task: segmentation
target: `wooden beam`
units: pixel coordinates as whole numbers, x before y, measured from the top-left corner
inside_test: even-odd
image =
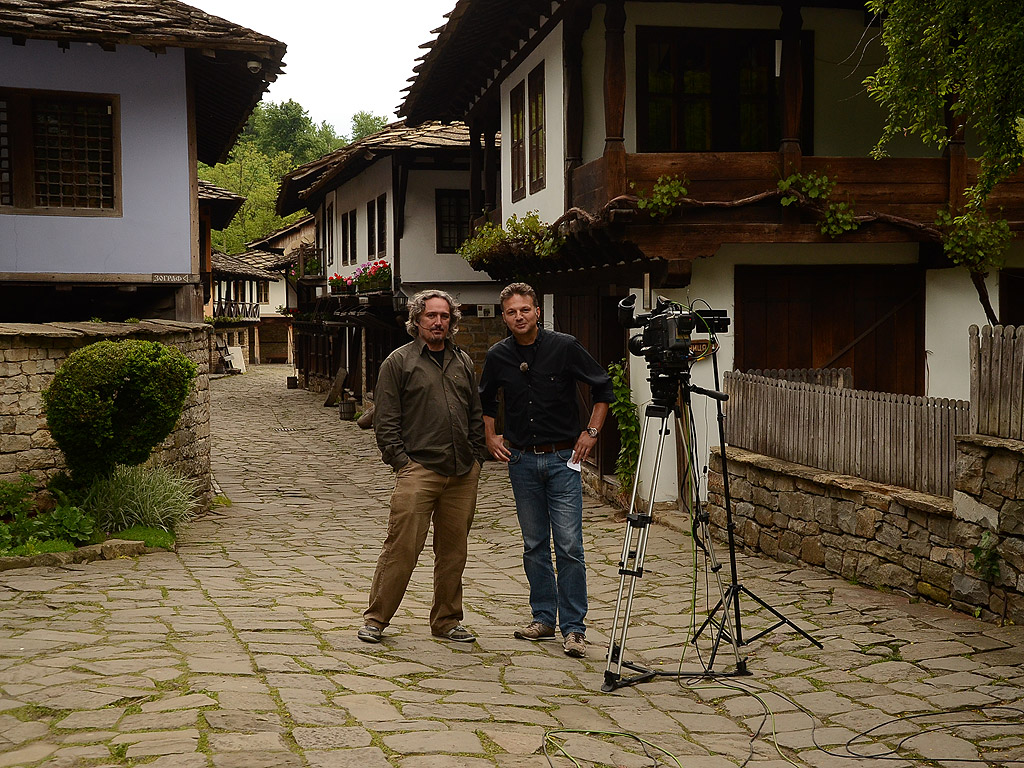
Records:
[[[611,198],[626,193],[626,157],[624,143],[624,127],[626,86],[625,31],[626,14],[624,0],[607,0],[604,19],[605,27],[605,64],[604,81],[605,139],[604,156],[606,160],[606,189]]]

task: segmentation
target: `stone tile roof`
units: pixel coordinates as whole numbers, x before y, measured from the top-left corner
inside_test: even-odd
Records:
[[[198,179],[198,195],[200,206],[209,209],[211,216],[211,227],[215,230],[220,230],[227,226],[247,199],[230,191],[219,187],[206,180]]]
[[[277,202],[278,215],[286,215],[307,206],[308,201],[330,184],[335,186],[355,175],[381,156],[401,150],[469,150],[469,131],[465,124],[458,122],[443,124],[439,122],[427,122],[414,127],[402,120],[388,125],[380,131],[293,170],[283,177]]]
[[[0,0],[0,35],[26,39],[41,39],[136,45],[154,47],[206,48],[258,52],[277,57],[278,65],[286,47],[277,40],[175,0]]]
[[[287,256],[274,251],[255,248],[234,256],[234,258],[261,270],[280,270],[296,263],[298,258],[298,249]]]
[[[224,159],[252,110],[268,86],[281,73],[286,46],[277,40],[175,0],[0,0],[0,35],[18,43],[28,40],[52,40],[63,46],[79,43],[94,43],[112,52],[118,44],[143,46],[158,54],[169,48],[185,48],[190,81],[194,84],[198,158],[209,165]]]
[[[241,258],[240,255],[230,255],[217,251],[212,252],[212,271],[214,275],[232,277],[239,277],[276,282],[281,279],[280,275],[274,273],[258,267]]]

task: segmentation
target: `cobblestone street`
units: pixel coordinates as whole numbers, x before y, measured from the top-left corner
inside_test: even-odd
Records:
[[[601,691],[625,525],[612,508],[587,497],[584,522],[590,583],[589,654],[583,661],[563,655],[560,643],[513,640],[512,630],[530,619],[518,528],[505,468],[491,461],[484,468],[465,581],[466,625],[479,636],[474,645],[431,638],[426,621],[432,595],[429,543],[399,613],[379,646],[363,644],[355,636],[386,525],[392,473],[380,460],[371,435],[322,406],[323,396],[285,388],[285,366],[253,366],[248,374],[211,381],[214,476],[230,506],[219,506],[180,534],[177,553],[0,573],[0,766],[153,766],[159,768],[532,768],[550,765],[542,750],[547,731],[583,766],[675,766],[671,752],[685,768],[1024,765],[1024,627],[998,627],[942,608],[850,584],[817,571],[739,555],[741,583],[822,642],[822,651],[785,626],[741,647],[751,675],[703,681],[665,676],[605,694]],[[688,641],[692,608],[699,624],[718,591],[695,581],[691,539],[684,533],[657,525],[650,530],[645,577],[639,581],[625,658],[664,672],[697,670],[699,662]],[[771,623],[753,601],[742,602],[745,638]],[[715,669],[730,669],[732,646],[721,647]],[[554,766],[572,765],[565,756],[553,756]]]

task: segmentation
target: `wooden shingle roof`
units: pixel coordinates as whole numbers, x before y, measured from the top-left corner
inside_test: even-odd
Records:
[[[246,198],[219,187],[206,180],[198,179],[198,196],[200,205],[210,210],[212,230],[220,230],[227,226],[244,203]]]
[[[401,150],[469,150],[469,132],[464,123],[455,122],[447,125],[437,122],[429,122],[413,127],[400,120],[388,125],[380,131],[293,170],[282,178],[277,203],[277,214],[285,215],[306,207],[308,202],[329,186],[336,186],[357,174],[381,156]]]
[[[118,44],[142,46],[158,54],[169,48],[185,48],[190,81],[194,84],[198,158],[209,165],[224,159],[252,110],[269,84],[281,73],[286,46],[277,40],[175,0],[0,0],[0,35],[20,44],[27,40],[51,40],[63,46],[79,43],[92,43],[112,52]]]
[[[217,251],[212,252],[212,271],[214,275],[225,277],[239,277],[276,282],[280,280],[280,275],[274,273],[250,264],[239,255],[230,255]]]

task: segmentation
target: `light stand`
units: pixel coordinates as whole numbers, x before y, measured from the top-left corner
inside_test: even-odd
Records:
[[[734,535],[735,526],[732,515],[732,511],[724,424],[725,418],[722,405],[723,399],[716,398],[718,427],[722,469],[724,506],[726,517],[726,529],[729,552],[731,580],[723,598],[711,609],[708,616],[694,634],[694,644],[708,626],[714,626],[719,634],[714,643],[710,664],[714,663],[714,655],[723,636],[741,646],[754,641],[782,626],[788,626],[821,650],[822,644],[776,609],[739,582],[737,573],[735,540]],[[746,596],[773,615],[776,619],[775,623],[759,632],[745,641],[742,632],[740,601],[741,594]],[[717,350],[713,350],[712,356],[716,390],[720,385]],[[722,621],[715,618],[720,609],[722,613]],[[727,634],[731,632],[730,626],[735,626],[735,635]]]

